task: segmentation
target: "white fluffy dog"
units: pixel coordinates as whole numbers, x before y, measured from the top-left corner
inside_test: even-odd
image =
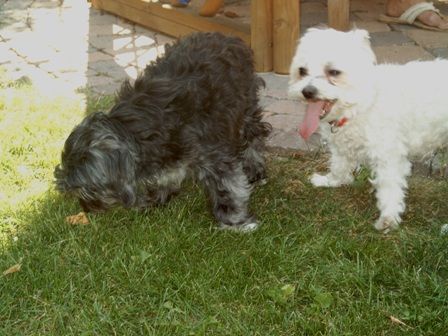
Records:
[[[330,29],[313,29],[307,31],[300,41],[290,69],[289,95],[304,100],[308,104],[304,120],[300,127],[300,133],[305,140],[319,128],[323,138],[327,140],[331,154],[330,171],[327,175],[314,174],[310,180],[314,186],[335,187],[353,182],[353,171],[360,163],[369,166],[373,175],[371,181],[375,188],[380,216],[374,227],[385,232],[398,227],[405,205],[406,178],[412,173],[410,159],[427,155],[448,143],[448,88],[446,84],[448,73],[448,60],[411,62],[404,65],[376,64],[376,58],[370,46],[368,31],[356,30],[345,33]]]

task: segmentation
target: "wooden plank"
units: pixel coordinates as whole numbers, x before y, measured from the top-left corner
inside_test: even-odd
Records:
[[[255,67],[257,72],[265,72],[272,71],[273,67],[273,53],[272,16],[273,0],[251,0],[251,47],[254,52]]]
[[[92,7],[96,9],[100,9],[99,3],[98,2],[100,1],[96,0],[91,0]]]
[[[114,0],[129,6],[163,17],[167,19],[193,27],[197,25],[214,26],[221,25],[221,22],[225,24],[229,30],[243,31],[249,33],[247,25],[242,24],[228,18],[222,17],[210,18],[202,17],[190,6],[183,8],[175,8],[148,0]]]
[[[133,22],[167,34],[171,36],[178,37],[197,31],[197,30],[191,28],[166,19],[162,17],[148,13],[140,9],[125,5],[118,1],[110,0],[95,0],[96,4],[98,8],[114,14]]]
[[[283,74],[288,74],[289,72],[290,63],[293,57],[299,35],[300,19],[300,1],[296,0],[282,0],[280,5],[273,5],[273,68],[276,73]]]
[[[349,29],[349,10],[350,0],[328,0],[328,18],[329,26],[335,29],[345,31]]]
[[[241,38],[248,44],[250,44],[250,35],[248,31],[244,31],[242,27],[225,25],[213,22],[212,19],[204,18],[190,13],[182,9],[172,9],[164,8],[159,4],[154,3],[142,0],[93,0],[93,5],[98,8],[125,18],[141,25],[175,37],[183,36],[198,31],[217,31],[225,34],[237,36]]]

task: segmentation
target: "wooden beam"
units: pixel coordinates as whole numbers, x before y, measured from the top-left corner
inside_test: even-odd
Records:
[[[228,35],[232,35],[240,37],[248,44],[250,44],[250,34],[249,29],[237,24],[226,24],[214,22],[212,19],[201,17],[187,9],[164,8],[159,4],[151,2],[147,0],[93,0],[92,5],[96,8],[101,9],[114,14],[146,27],[153,29],[171,36],[178,37],[199,31],[217,31]]]
[[[288,74],[289,72],[290,63],[293,57],[299,35],[300,25],[300,1],[296,0],[282,0],[281,3],[273,6],[273,68],[276,73],[284,74]]]
[[[251,0],[251,47],[254,53],[255,67],[256,71],[261,72],[265,72],[272,71],[273,67],[273,52],[272,19],[273,0]]]
[[[338,30],[345,31],[349,29],[349,10],[350,0],[328,0],[328,18],[329,26],[333,28]]]

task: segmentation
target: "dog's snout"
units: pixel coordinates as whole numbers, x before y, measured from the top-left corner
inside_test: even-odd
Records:
[[[303,96],[307,99],[314,99],[316,96],[318,91],[316,87],[309,85],[304,88],[303,88],[302,92]]]

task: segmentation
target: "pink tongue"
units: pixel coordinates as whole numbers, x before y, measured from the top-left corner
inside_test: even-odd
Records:
[[[320,117],[320,113],[321,113],[325,103],[325,101],[319,101],[315,102],[310,102],[307,107],[303,121],[300,125],[299,129],[299,133],[303,139],[307,140],[317,129],[319,125]]]

